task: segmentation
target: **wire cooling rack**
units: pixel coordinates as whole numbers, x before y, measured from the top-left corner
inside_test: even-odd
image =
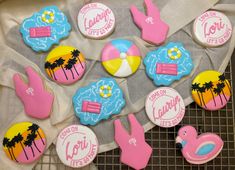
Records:
[[[217,157],[217,158],[203,165],[192,165],[186,162],[181,153],[180,150],[175,147],[175,137],[179,128],[178,126],[171,128],[161,128],[157,126],[145,134],[146,141],[152,146],[153,152],[150,160],[146,170],[207,170],[235,170],[235,127],[234,104],[233,98],[231,98],[227,105],[222,109],[218,111],[206,111],[197,106],[195,103],[190,104],[186,109],[186,113],[184,118],[180,125],[184,125],[189,124],[197,128],[199,133],[208,132],[212,132],[216,133],[221,136],[224,142],[224,146],[222,151]],[[111,151],[99,154],[94,161],[95,164],[99,170],[132,170],[129,167],[119,162],[120,156],[120,149],[116,149]],[[36,170],[55,170],[63,170],[70,169],[61,163],[61,162],[56,154],[55,147],[53,144],[40,160],[34,168]],[[231,88],[233,89],[232,78],[232,66],[231,61],[225,72],[225,77],[229,80],[231,84]]]

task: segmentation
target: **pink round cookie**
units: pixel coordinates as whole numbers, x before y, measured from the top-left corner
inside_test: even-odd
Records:
[[[101,39],[106,37],[112,33],[115,27],[115,18],[114,14],[110,8],[105,5],[101,3],[89,3],[82,7],[83,8],[79,11],[77,19],[78,23],[78,26],[82,34],[87,37],[95,39]]]
[[[49,77],[54,81],[58,83],[68,85],[74,83],[82,78],[82,77],[85,72],[86,64],[84,55],[77,49],[73,47],[69,46],[58,46],[50,52],[46,58],[45,63],[45,70]]]
[[[185,106],[182,98],[179,93],[175,90],[171,88],[167,87],[162,87],[153,91],[147,96],[145,106],[146,112],[150,120],[155,124],[161,127],[163,127],[167,128],[175,126],[180,123],[184,116],[185,112]]]
[[[5,134],[3,140],[3,149],[5,152],[7,157],[13,161],[14,161],[21,164],[28,164],[34,162],[34,161],[39,159],[40,157],[44,152],[46,148],[46,138],[44,133],[40,127],[36,124],[29,122],[20,122],[11,126]]]
[[[98,152],[98,145],[99,147],[98,141],[96,136],[92,130],[85,126],[79,125],[71,125],[62,130],[58,136],[56,146],[56,150],[59,157],[62,162],[66,165],[75,168],[80,168],[85,166],[89,164],[93,161],[96,156]]]
[[[220,12],[214,11],[207,11],[197,18],[195,19],[193,27],[193,34],[196,41],[201,44],[205,46],[212,47],[216,47],[225,44],[230,38],[232,34],[232,25],[230,21],[227,16]]]

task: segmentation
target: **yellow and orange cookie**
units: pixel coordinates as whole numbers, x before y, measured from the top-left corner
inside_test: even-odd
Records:
[[[26,164],[31,163],[40,158],[46,148],[46,138],[44,133],[40,127],[36,124],[28,122],[21,122],[11,126],[5,134],[3,141],[3,149],[8,157],[13,161],[14,161],[18,163]]]
[[[58,83],[64,84],[66,85],[74,83],[80,79],[81,79],[83,75],[85,72],[86,65],[84,55],[77,49],[73,47],[69,46],[58,46],[58,47],[52,50],[47,57],[45,61],[45,68],[46,72],[52,80],[53,80]]]
[[[226,105],[229,100],[231,96],[230,84],[228,80],[226,79],[224,75],[219,72],[212,70],[208,70],[203,72],[202,72],[196,76],[192,83],[192,96],[194,100],[198,105],[207,110],[218,110],[222,108]]]

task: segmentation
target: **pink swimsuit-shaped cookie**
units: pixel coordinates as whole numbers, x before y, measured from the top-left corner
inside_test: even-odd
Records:
[[[178,135],[176,139],[176,143],[181,144],[182,148],[182,153],[185,158],[189,163],[196,164],[203,164],[208,162],[213,159],[219,154],[223,147],[223,142],[221,138],[217,135],[212,133],[205,133],[198,136],[196,129],[193,127],[188,125],[183,127],[179,130]]]
[[[131,130],[131,134],[130,134],[123,128],[119,119],[114,121],[115,131],[115,140],[116,142],[120,147],[122,151],[120,161],[125,164],[135,169],[142,169],[146,167],[152,153],[152,148],[145,142],[144,131],[143,127],[138,122],[133,114],[129,114],[128,116],[130,124]]]
[[[25,70],[28,76],[29,83],[27,84],[24,82],[19,74],[15,74],[13,77],[15,87],[16,95],[20,98],[24,105],[24,109],[26,114],[32,117],[40,119],[44,119],[48,117],[49,117],[52,107],[54,96],[44,88],[43,82],[41,78],[35,70],[34,70],[30,67],[26,67]]]
[[[147,10],[147,16],[140,12],[133,4],[130,9],[135,23],[142,31],[142,39],[150,43],[158,45],[158,44],[162,44],[165,40],[169,29],[169,26],[164,22],[160,19],[160,13],[157,7],[153,4],[151,0],[145,0],[145,2]]]

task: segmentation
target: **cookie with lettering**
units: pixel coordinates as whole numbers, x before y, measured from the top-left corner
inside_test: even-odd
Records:
[[[146,67],[146,71],[147,75],[151,78],[156,86],[160,86],[163,85],[167,86],[171,85],[174,81],[180,80],[181,78],[190,74],[194,66],[192,61],[190,52],[186,49],[185,48],[182,43],[178,42],[169,42],[166,46],[162,46],[155,50],[148,52],[145,58],[144,59],[144,64]]]
[[[114,78],[101,78],[95,82],[93,82],[86,86],[78,89],[73,98],[74,111],[76,115],[80,120],[80,123],[84,125],[94,125],[98,124],[101,120],[105,120],[112,116],[112,115],[119,114],[125,105],[125,101],[124,96],[122,90],[117,83]]]
[[[39,12],[35,12],[31,17],[25,19],[22,23],[20,27],[20,31],[22,35],[24,42],[29,46],[35,51],[38,52],[43,51],[47,51],[55,44],[59,44],[59,41],[64,38],[68,36],[71,30],[71,26],[67,18],[62,11],[59,10],[57,6],[49,6],[42,8]]]
[[[110,8],[105,5],[101,3],[89,3],[82,7],[78,14],[77,20],[80,31],[84,36],[94,39],[101,39],[106,37],[112,33],[115,27],[115,18],[114,14]]]
[[[92,130],[85,126],[79,125],[71,125],[62,130],[58,136],[56,144],[56,150],[59,157],[62,162],[63,163],[68,166],[75,168],[80,168],[85,166],[89,164],[93,161],[96,156],[98,152],[98,146],[99,146],[97,138],[95,134]]]
[[[230,21],[227,16],[220,12],[216,11],[207,11],[194,20],[193,31],[194,39],[199,43],[204,46],[212,47],[216,47],[225,44],[230,38],[232,34],[232,25]]]
[[[9,128],[5,134],[2,142],[3,146],[3,149],[9,159],[17,163],[22,164],[28,164],[33,162],[39,159],[43,154],[46,148],[46,138],[44,133],[42,129],[36,124],[29,122],[20,122],[13,125]]]
[[[180,123],[184,116],[185,112],[185,105],[183,99],[177,91],[171,88],[167,87],[162,87],[153,91],[147,96],[145,106],[146,112],[150,120],[155,124],[161,127],[167,128],[176,126],[176,125]]]

